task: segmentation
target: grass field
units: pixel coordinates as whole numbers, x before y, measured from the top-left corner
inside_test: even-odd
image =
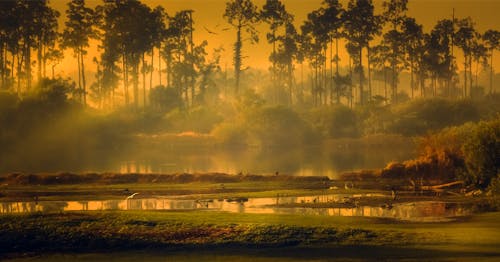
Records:
[[[282,253],[283,258],[300,250],[320,256],[327,256],[331,250],[338,250],[346,257],[359,258],[359,252],[365,252],[367,256],[384,254],[401,258],[440,258],[483,259],[500,258],[500,213],[487,213],[464,218],[458,221],[443,223],[396,223],[391,220],[356,217],[334,217],[263,214],[236,214],[232,213],[195,211],[187,212],[174,212],[121,211],[117,212],[58,213],[54,214],[10,215],[0,216],[0,251],[7,257],[17,257],[21,254],[33,255],[38,254],[78,254],[84,257],[94,253],[113,251],[119,254],[125,252],[152,250],[160,254],[165,251],[169,255],[186,255],[187,250],[196,250],[197,254],[211,256],[220,255],[225,256],[236,250],[245,257],[253,252],[264,252],[271,249],[270,254]]]

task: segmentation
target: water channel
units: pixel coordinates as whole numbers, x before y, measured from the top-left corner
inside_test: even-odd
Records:
[[[368,217],[389,218],[398,220],[427,222],[446,221],[458,217],[473,214],[473,207],[462,204],[439,201],[425,201],[402,203],[398,203],[388,206],[372,206],[338,205],[341,207],[323,208],[289,207],[283,207],[283,205],[292,204],[315,203],[345,203],[345,201],[362,197],[386,197],[380,194],[358,194],[354,195],[342,194],[332,194],[330,195],[293,197],[291,196],[268,198],[233,199],[219,199],[189,200],[164,197],[103,200],[83,201],[54,201],[0,202],[0,213],[58,212],[69,211],[91,211],[114,210],[175,210],[179,211],[186,210],[200,210],[239,213],[282,214],[311,215],[356,217]]]

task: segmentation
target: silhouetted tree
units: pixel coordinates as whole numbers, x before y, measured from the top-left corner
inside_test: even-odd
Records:
[[[382,25],[382,21],[381,17],[374,14],[374,8],[372,0],[349,0],[348,7],[344,15],[344,27],[347,40],[358,48],[359,56],[358,66],[359,70],[359,103],[363,105],[364,101],[363,92],[364,92],[363,85],[362,54],[363,47],[366,47],[369,51],[369,43],[375,36],[381,32]],[[368,62],[368,68],[370,68],[369,61]]]
[[[234,55],[233,59],[235,78],[235,93],[238,94],[240,85],[240,78],[242,63],[242,45],[243,47],[242,30],[243,30],[250,34],[249,38],[251,43],[255,43],[258,42],[258,36],[257,31],[254,26],[259,20],[257,8],[252,2],[251,0],[233,0],[226,3],[226,8],[223,16],[228,22],[232,26],[236,29],[237,36],[236,37],[236,41],[234,45]]]
[[[277,87],[278,78],[277,80],[276,61],[276,47],[277,37],[276,33],[286,22],[290,14],[287,13],[283,4],[280,0],[266,0],[265,4],[260,12],[260,16],[263,21],[269,24],[271,32],[266,35],[269,43],[272,44],[272,52],[269,59],[272,63],[271,74],[271,80],[275,97],[274,96],[275,101],[278,101],[277,92],[278,92]]]
[[[406,18],[407,4],[409,0],[390,0],[387,2],[383,2],[384,11],[383,16],[384,20],[389,23],[391,29],[385,33],[383,41],[391,48],[391,65],[392,75],[391,79],[392,95],[392,102],[396,104],[398,91],[397,89],[399,73],[404,69],[405,41],[404,33],[401,28]]]
[[[404,18],[402,25],[402,29],[404,37],[404,46],[406,53],[406,57],[409,62],[410,76],[410,80],[411,98],[415,97],[414,96],[415,85],[414,76],[416,72],[419,77],[419,62],[421,61],[421,57],[425,50],[424,43],[424,36],[423,29],[422,25],[418,24],[414,18]]]
[[[387,88],[388,78],[391,76],[392,72],[390,65],[391,65],[391,48],[383,43],[380,44],[373,47],[370,53],[370,60],[376,70],[375,72],[375,76],[381,76],[383,80],[384,84],[384,98],[385,102],[389,101],[388,98],[388,92]]]
[[[11,0],[9,1],[0,1],[0,88],[5,89],[11,86],[13,84],[8,80],[12,80],[11,73],[13,74],[14,68],[14,58],[16,53],[15,48],[16,49],[19,36],[16,34],[16,30],[18,30],[19,17],[17,17],[15,12],[16,6],[16,0]],[[8,60],[8,52],[12,53],[11,54],[11,61]]]
[[[86,95],[87,97],[84,57],[87,53],[86,49],[89,45],[89,39],[95,37],[95,30],[93,29],[94,23],[94,14],[93,10],[85,6],[85,0],[73,0],[68,3],[68,8],[66,12],[67,19],[65,23],[65,28],[62,34],[62,48],[72,48],[77,59],[78,77],[78,87],[83,97],[83,103],[85,106],[87,102]]]
[[[330,45],[330,78],[334,81],[330,81],[331,84],[330,89],[331,89],[330,96],[330,102],[334,101],[333,100],[333,94],[335,94],[337,104],[340,103],[340,98],[342,95],[345,82],[345,77],[340,76],[339,71],[339,64],[340,60],[339,53],[339,42],[338,42],[342,35],[341,29],[343,21],[343,14],[345,11],[342,6],[338,0],[326,0],[322,3],[325,5],[321,20],[326,24],[326,29],[328,33]],[[333,50],[333,43],[335,40],[335,57],[332,56]],[[333,71],[333,62],[335,62],[335,74]],[[335,84],[335,87],[332,85]]]
[[[489,53],[490,59],[489,66],[490,64],[490,81],[489,94],[493,93],[493,71],[494,73],[493,64],[493,55],[495,50],[499,50],[500,48],[500,32],[496,30],[491,30],[491,29],[486,31],[483,35],[483,40]]]
[[[474,27],[474,23],[470,17],[463,19],[457,21],[458,29],[454,34],[454,43],[462,50],[464,57],[464,88],[463,92],[464,97],[467,96],[468,74],[471,81],[473,75],[469,74],[471,65],[472,55],[472,42],[476,34]],[[469,95],[471,94],[469,88]],[[468,87],[471,88],[471,85]]]
[[[302,43],[306,56],[309,60],[309,64],[312,70],[311,93],[313,97],[314,105],[319,105],[325,103],[327,98],[326,91],[326,51],[329,41],[328,30],[325,23],[322,20],[322,16],[324,9],[318,9],[320,10],[315,10],[308,14],[307,19],[301,27],[302,35]]]

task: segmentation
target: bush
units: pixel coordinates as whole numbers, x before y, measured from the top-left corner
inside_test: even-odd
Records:
[[[248,141],[248,133],[246,128],[243,124],[233,123],[229,123],[225,122],[216,126],[212,132],[212,134],[216,140],[216,143],[221,145],[235,147],[243,147],[247,145]]]
[[[497,174],[492,180],[491,178],[490,186],[489,184],[488,190],[492,195],[496,196],[500,196],[500,174]]]
[[[274,106],[270,107],[265,107],[257,111],[249,116],[246,122],[251,136],[259,143],[263,146],[291,146],[295,145],[316,143],[318,138],[317,134],[314,133],[312,128],[309,124],[299,117],[297,113],[291,109],[281,106]]]
[[[488,122],[479,122],[472,131],[470,136],[466,138],[462,148],[467,169],[468,176],[467,177],[470,182],[483,189],[489,185],[492,179],[496,177],[500,169],[500,117],[497,120]]]
[[[391,120],[388,124],[387,131],[411,136],[424,134],[429,131],[442,129],[448,126],[460,125],[469,121],[477,121],[479,118],[478,108],[469,100],[450,100],[439,98],[434,98],[430,99],[421,99],[402,104],[393,108]]]
[[[313,124],[325,137],[334,138],[357,137],[359,134],[358,122],[358,118],[356,114],[353,110],[346,106],[339,105],[334,107],[324,108],[313,110],[310,114],[310,120]]]
[[[155,111],[163,113],[169,112],[176,108],[182,108],[184,104],[183,100],[181,96],[177,90],[171,87],[167,88],[163,86],[157,86],[152,88],[149,95],[151,103],[151,108]]]
[[[212,109],[205,106],[199,106],[186,110],[176,109],[172,111],[166,115],[164,120],[172,124],[172,131],[181,132],[188,131],[192,131],[202,133],[210,133],[215,126],[220,123],[224,119],[216,111]]]
[[[466,183],[482,189],[487,188],[496,177],[500,169],[500,117],[495,120],[476,123],[468,123],[458,127],[448,128],[434,134],[424,137],[420,143],[420,157],[414,160],[406,161],[395,170],[394,165],[386,167],[382,173],[389,177],[396,173],[396,176],[417,177],[444,181],[449,180],[464,180]]]

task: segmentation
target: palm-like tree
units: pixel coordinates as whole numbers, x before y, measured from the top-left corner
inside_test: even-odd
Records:
[[[345,81],[346,77],[341,77],[339,73],[339,64],[340,60],[339,55],[339,46],[338,42],[342,35],[341,29],[343,21],[343,14],[345,11],[342,6],[338,0],[326,0],[322,3],[326,5],[323,9],[321,20],[326,24],[326,29],[328,33],[330,45],[330,77],[333,79],[338,79],[335,81],[330,81],[332,85],[331,88],[331,95],[330,99],[332,100],[333,93],[337,94],[336,95],[336,103],[340,103],[340,98]],[[335,42],[335,58],[332,54],[334,40]],[[335,62],[335,75],[333,72],[333,68],[332,63]],[[335,82],[335,88],[332,87]]]
[[[242,48],[243,44],[242,35],[242,31],[245,31],[250,34],[249,38],[252,44],[258,42],[258,34],[255,25],[259,20],[259,16],[256,7],[251,0],[233,0],[226,3],[226,8],[223,16],[228,22],[232,26],[236,29],[236,41],[234,45],[234,55],[233,59],[235,78],[235,93],[238,94],[240,86],[240,78],[242,63]]]
[[[405,18],[402,24],[402,28],[404,37],[404,46],[406,53],[406,57],[409,62],[410,75],[410,79],[411,97],[414,97],[415,84],[414,78],[415,72],[418,72],[418,66],[420,58],[420,54],[424,53],[424,40],[423,26],[417,23],[414,18]]]
[[[77,59],[78,77],[78,86],[79,90],[83,96],[83,104],[86,104],[86,83],[85,76],[84,57],[86,53],[86,49],[89,45],[89,38],[97,36],[94,29],[94,14],[93,10],[85,6],[85,0],[73,0],[68,3],[68,8],[66,11],[67,20],[65,23],[65,28],[62,34],[62,48],[72,48]]]
[[[500,50],[500,32],[496,30],[491,30],[491,29],[486,31],[483,35],[483,40],[489,53],[490,59],[490,81],[489,94],[493,93],[493,71],[494,73],[493,64],[493,55],[495,50]]]
[[[376,35],[380,33],[382,28],[382,21],[381,17],[374,14],[374,6],[372,0],[350,0],[346,11],[344,14],[344,26],[346,37],[352,45],[358,47],[359,59],[358,63],[359,73],[359,103],[363,104],[365,100],[364,97],[362,61],[362,52],[365,47],[369,50],[369,43],[374,37]],[[370,68],[369,61],[368,62],[368,68]]]
[[[390,58],[391,56],[391,65],[392,75],[391,79],[392,95],[392,102],[396,104],[397,100],[398,90],[397,91],[398,77],[400,72],[404,67],[405,58],[404,60],[405,50],[404,51],[405,42],[404,31],[401,28],[406,17],[407,6],[408,0],[390,0],[383,3],[384,10],[383,17],[385,21],[389,23],[390,30],[384,34],[384,41],[386,45],[390,47],[391,51]]]
[[[454,43],[462,50],[464,57],[464,88],[463,92],[464,97],[467,96],[467,92],[468,74],[469,74],[469,79],[471,82],[472,77],[468,72],[470,71],[472,56],[472,44],[475,37],[476,33],[472,19],[469,16],[468,18],[462,19],[457,21],[458,29],[454,34]],[[471,85],[468,86],[471,88]],[[469,93],[470,95],[470,88]]]

